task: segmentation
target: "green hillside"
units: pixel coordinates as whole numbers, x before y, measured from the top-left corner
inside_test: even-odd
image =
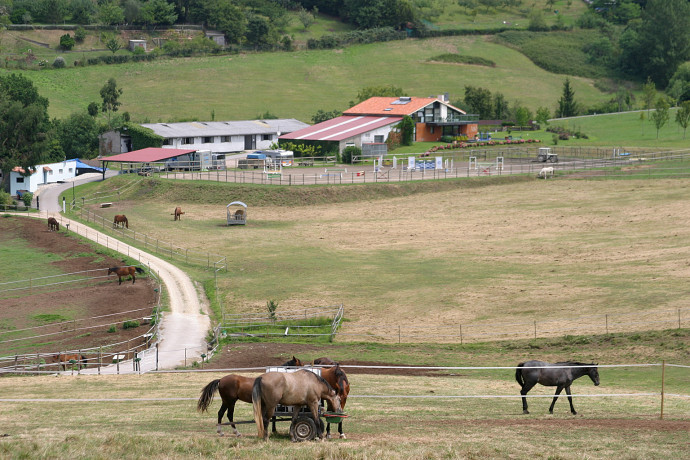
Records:
[[[518,51],[489,41],[487,37],[474,36],[401,41],[352,46],[344,49],[250,54],[165,60],[143,63],[23,72],[50,101],[49,115],[60,118],[83,109],[92,101],[100,101],[99,90],[111,76],[123,90],[121,111],[129,111],[134,121],[171,121],[194,118],[208,120],[214,111],[216,120],[235,120],[252,118],[267,111],[279,117],[288,117],[308,121],[317,110],[344,110],[362,87],[389,84],[403,88],[408,94],[422,96],[450,93],[451,100],[462,97],[465,85],[479,86],[503,93],[511,103],[518,100],[534,110],[541,105],[554,107],[561,93],[564,76],[550,73],[539,68]],[[482,66],[427,62],[429,58],[441,53],[457,53],[480,56],[497,63],[495,69]],[[583,105],[589,105],[609,98],[594,87],[594,81],[583,78],[573,78],[573,84],[577,98]]]

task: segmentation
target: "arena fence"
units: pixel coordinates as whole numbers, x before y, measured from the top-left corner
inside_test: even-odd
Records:
[[[596,365],[599,369],[626,368],[660,368],[659,379],[654,387],[645,390],[633,392],[603,392],[599,386],[597,390],[592,390],[583,385],[579,387],[577,393],[572,395],[573,398],[615,398],[619,399],[632,398],[659,399],[659,419],[664,418],[667,399],[674,398],[680,401],[680,418],[687,418],[689,413],[683,408],[690,407],[690,395],[687,391],[675,392],[668,392],[669,375],[668,371],[672,370],[676,371],[673,388],[688,389],[677,383],[686,381],[690,376],[690,365],[670,364],[663,361],[659,363],[605,364]],[[449,400],[474,399],[519,399],[523,397],[518,391],[510,394],[485,393],[481,394],[430,394],[426,391],[422,394],[397,393],[393,390],[384,394],[369,393],[365,390],[356,390],[348,395],[348,399],[426,399]],[[484,374],[496,372],[514,374],[516,366],[371,366],[340,364],[343,369],[361,369],[389,371],[393,369],[413,371],[473,371]],[[49,398],[0,398],[0,402],[27,402],[31,403],[78,402],[154,402],[197,401],[199,397],[169,397],[159,398],[153,397],[131,398],[61,398],[57,399]],[[242,372],[264,372],[276,366],[259,367],[150,371],[154,374],[210,372],[215,373]],[[526,394],[525,398],[544,398],[551,399],[555,396],[550,390],[548,394]],[[40,371],[16,371],[0,368],[0,373],[40,373]],[[555,366],[557,367],[588,367],[590,366]],[[566,398],[566,394],[561,394],[560,398]],[[533,368],[524,365],[522,369]]]

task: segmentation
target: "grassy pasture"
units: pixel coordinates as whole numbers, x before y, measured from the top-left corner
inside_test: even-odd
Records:
[[[348,440],[291,444],[287,435],[287,422],[278,424],[279,434],[266,443],[256,439],[254,425],[240,425],[243,438],[218,437],[215,432],[216,411],[220,404],[217,396],[207,414],[200,414],[194,409],[201,388],[223,373],[166,374],[134,376],[77,376],[7,377],[0,380],[1,392],[6,399],[45,399],[49,401],[2,401],[0,408],[0,443],[0,456],[7,458],[214,458],[325,458],[512,458],[610,458],[615,455],[627,458],[678,458],[687,442],[688,401],[667,397],[664,421],[659,421],[659,396],[623,398],[573,398],[579,416],[570,416],[566,399],[558,400],[554,415],[548,415],[549,398],[529,399],[531,414],[523,417],[519,399],[442,399],[434,396],[471,395],[516,395],[517,387],[510,370],[492,371],[465,371],[455,376],[423,377],[364,375],[350,375],[352,389],[346,410],[351,417],[344,425]],[[622,372],[601,369],[602,385],[596,388],[585,377],[574,384],[575,395],[645,392],[627,384],[635,380],[636,370]],[[50,401],[64,399],[187,398],[191,400],[157,401]],[[252,419],[250,405],[240,402],[235,409],[235,420]],[[375,399],[356,396],[401,395],[433,396],[425,399]],[[538,387],[533,394],[551,395],[552,388]],[[607,384],[621,375],[626,379],[613,388]],[[659,392],[656,387],[645,391]]]
[[[267,300],[277,300],[280,311],[344,303],[347,321],[343,332],[354,333],[396,325],[432,328],[442,325],[516,323],[549,320],[556,330],[569,325],[569,319],[589,315],[632,315],[627,321],[647,321],[685,307],[684,288],[688,270],[688,183],[686,179],[670,180],[583,181],[579,180],[532,181],[495,185],[490,181],[443,181],[432,184],[389,185],[373,189],[359,186],[275,188],[179,181],[173,186],[164,180],[152,181],[103,213],[127,213],[132,228],[153,238],[177,242],[189,248],[228,256],[229,274],[218,278],[219,297],[227,312],[264,312]],[[249,224],[244,227],[224,227],[225,204],[237,199],[249,202]],[[183,221],[173,223],[169,212],[178,204],[186,211]],[[205,280],[211,275],[197,268],[188,267],[192,276]],[[362,340],[360,336],[344,335],[337,340]],[[379,189],[383,200],[369,193]],[[272,196],[281,206],[270,206]],[[110,187],[108,182],[90,187]]]
[[[517,99],[534,110],[541,105],[554,106],[562,91],[563,76],[552,74],[537,67],[518,51],[490,42],[486,37],[474,36],[405,41],[353,46],[344,49],[192,58],[103,66],[72,67],[56,71],[23,72],[50,101],[49,111],[51,116],[60,118],[85,108],[90,102],[100,100],[99,91],[109,78],[114,78],[123,90],[121,111],[129,111],[135,121],[165,122],[196,117],[208,121],[213,110],[217,120],[251,119],[267,111],[277,116],[309,121],[316,110],[344,110],[362,87],[386,84],[402,87],[408,94],[426,96],[449,92],[452,99],[462,97],[465,85],[479,86],[502,92],[511,103]],[[455,53],[478,56],[494,61],[498,65],[491,69],[479,66],[427,62],[429,58],[444,53]],[[587,78],[571,78],[577,99],[588,106],[606,97]]]

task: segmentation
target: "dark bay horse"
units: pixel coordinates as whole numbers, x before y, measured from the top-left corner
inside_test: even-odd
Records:
[[[53,217],[49,217],[47,221],[48,223],[49,231],[59,231],[59,224],[57,220]]]
[[[335,411],[340,411],[340,399],[333,388],[321,377],[307,370],[299,370],[291,373],[279,372],[268,372],[257,378],[254,383],[252,393],[253,409],[259,437],[268,440],[269,434],[267,428],[268,422],[273,416],[277,404],[289,406],[294,406],[293,419],[293,424],[299,415],[299,408],[304,405],[308,406],[316,425],[318,437],[322,440],[323,436],[318,411],[320,399],[328,400]]]
[[[145,273],[144,270],[139,267],[129,266],[123,266],[121,267],[112,267],[108,269],[108,277],[111,273],[115,273],[118,277],[119,282],[118,285],[120,285],[123,277],[131,276],[134,285],[136,277],[135,273],[139,273],[141,274]]]
[[[53,363],[57,363],[61,369],[65,371],[73,365],[76,365],[78,369],[87,368],[87,359],[85,356],[78,353],[59,353],[52,356]]]
[[[283,367],[300,367],[304,366],[304,365],[301,360],[300,360],[293,355],[291,359],[282,364]]]
[[[220,436],[224,435],[222,431],[222,419],[227,409],[227,416],[236,436],[241,436],[234,423],[234,409],[236,401],[240,400],[250,404],[252,403],[252,391],[255,378],[229,374],[220,379],[213,380],[203,388],[196,408],[201,412],[205,412],[212,401],[217,389],[222,400],[222,404],[218,414],[218,418],[217,431]]]
[[[313,363],[316,366],[333,366],[337,364],[335,361],[330,358],[326,357],[322,357],[314,360]]]
[[[518,364],[515,374],[516,381],[522,386],[520,393],[522,396],[523,414],[528,414],[528,407],[525,395],[538,383],[545,386],[557,386],[555,396],[550,406],[549,411],[552,415],[554,406],[559,395],[564,388],[568,396],[571,412],[575,416],[577,413],[573,406],[570,388],[573,381],[585,375],[590,377],[596,387],[600,384],[597,364],[591,363],[587,364],[583,363],[570,361],[551,364],[542,361],[532,360]],[[535,367],[532,369],[523,369],[526,368]]]
[[[126,216],[124,215],[115,215],[114,217],[113,226],[114,228],[122,226],[128,228],[128,220]]]
[[[346,374],[340,367],[340,365],[336,363],[334,367],[326,368],[321,370],[321,375],[335,390],[340,399],[341,409],[344,409],[350,389],[350,385]],[[342,439],[346,439],[342,429],[342,420],[338,424],[339,437]],[[330,437],[330,423],[327,423],[327,427],[326,434],[329,439]],[[335,408],[328,406],[328,411],[335,411]]]

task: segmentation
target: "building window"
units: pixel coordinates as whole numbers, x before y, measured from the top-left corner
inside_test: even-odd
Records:
[[[272,135],[270,134],[263,134],[262,136],[262,140],[265,141],[270,141],[272,139]]]
[[[17,177],[16,179],[16,183],[24,183],[24,177]]]
[[[192,137],[185,137],[187,138],[182,138],[182,144],[193,144],[194,142],[194,138]]]
[[[434,132],[434,126],[429,126],[429,133],[433,134]]]
[[[231,136],[221,136],[221,142],[231,142]]]
[[[374,142],[377,143],[383,143],[384,141],[384,136],[382,135],[375,135],[374,138]]]
[[[63,169],[59,169],[59,174],[63,174]]]
[[[203,137],[203,143],[213,143],[214,141],[214,137]]]
[[[173,140],[169,138],[168,139],[164,139],[162,145],[173,145]]]
[[[51,170],[47,172],[50,174],[48,175],[53,175],[53,171]]]
[[[72,167],[71,169],[70,167],[68,170],[69,173],[72,173],[73,171]]]

